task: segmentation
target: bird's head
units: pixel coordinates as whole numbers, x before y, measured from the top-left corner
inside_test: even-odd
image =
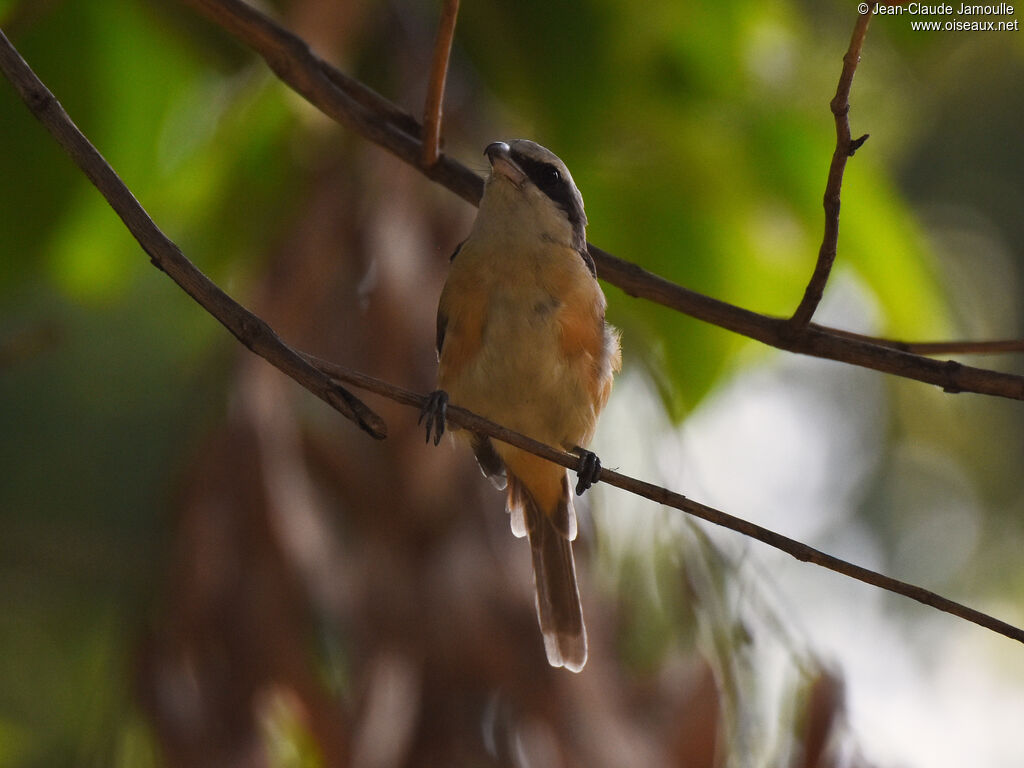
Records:
[[[503,222],[505,226],[514,227],[521,236],[540,238],[547,241],[570,246],[581,252],[586,250],[585,232],[587,223],[582,197],[564,163],[546,148],[529,140],[519,139],[508,142],[493,142],[484,151],[491,165],[491,171],[486,181],[479,217]]]

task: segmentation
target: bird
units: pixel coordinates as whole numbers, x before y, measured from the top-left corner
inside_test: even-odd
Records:
[[[456,248],[439,301],[436,326],[438,364],[437,389],[428,396],[419,418],[437,446],[445,429],[447,406],[457,405],[542,442],[579,455],[577,495],[600,479],[600,459],[587,450],[621,364],[620,333],[605,321],[606,303],[587,244],[584,202],[566,165],[548,149],[528,139],[492,142],[483,151],[491,166],[470,235]],[[588,648],[572,549],[578,527],[567,469],[510,445],[466,430],[457,431],[468,440],[481,469],[497,488],[508,491],[506,505],[514,536],[528,538],[532,554],[536,609],[548,662],[579,673],[587,662]]]

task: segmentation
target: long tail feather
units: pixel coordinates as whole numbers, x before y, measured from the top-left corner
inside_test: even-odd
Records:
[[[514,475],[509,475],[510,505],[519,501],[530,542],[535,580],[537,613],[549,663],[553,666],[561,666],[578,673],[587,661],[587,641],[575,571],[571,543],[564,530],[560,530],[554,521],[564,521],[575,515],[572,509],[560,509],[546,515],[538,506],[530,493]],[[571,506],[571,499],[566,481],[566,491],[559,505]]]

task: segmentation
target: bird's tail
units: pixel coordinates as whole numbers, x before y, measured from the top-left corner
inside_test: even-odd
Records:
[[[524,532],[528,535],[531,547],[536,593],[536,608],[549,663],[553,666],[561,666],[578,673],[587,661],[587,641],[570,539],[575,537],[575,523],[569,529],[568,520],[575,521],[567,474],[562,477],[563,491],[558,503],[560,508],[546,514],[539,506],[530,492],[515,475],[508,474],[508,502],[513,521],[513,529],[519,536]]]

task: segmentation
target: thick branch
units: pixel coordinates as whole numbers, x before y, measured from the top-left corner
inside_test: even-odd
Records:
[[[226,327],[242,343],[378,439],[386,437],[386,426],[381,418],[353,395],[314,368],[282,341],[264,321],[234,301],[187,259],[173,242],[161,231],[99,152],[80,131],[53,95],[38,78],[4,34],[0,30],[0,67],[31,111],[45,126],[102,194],[146,252],[155,266],[163,271],[191,297]]]
[[[449,59],[454,37],[454,33],[459,6],[459,0],[445,0],[437,35],[424,114],[424,125],[422,163],[426,168],[434,165],[439,159],[444,95]]]
[[[1024,377],[964,365],[951,361],[939,362],[881,343],[814,324],[794,329],[786,319],[763,315],[699,294],[615,257],[595,246],[590,246],[600,277],[635,297],[642,297],[698,319],[787,351],[840,361],[939,386],[949,392],[967,391],[1019,400],[1024,399]],[[423,168],[419,162],[422,150],[417,131],[408,126],[414,120],[397,107],[312,54],[304,42],[240,0],[185,0],[261,55],[286,83],[326,114],[388,150],[439,183],[475,205],[482,194],[483,181],[466,167],[443,154],[431,168]]]
[[[840,194],[846,162],[867,138],[867,134],[853,142],[849,122],[849,96],[855,72],[860,59],[860,52],[872,14],[870,8],[866,13],[859,15],[844,62],[836,93],[830,105],[834,118],[837,137],[836,146],[831,162],[823,201],[825,212],[825,230],[814,271],[802,299],[790,321],[792,328],[803,328],[809,323],[821,299],[837,253],[840,209]]]
[[[1024,644],[1024,630],[915,585],[892,578],[833,556],[771,530],[698,502],[662,487],[602,467],[600,481],[745,535],[784,552],[799,560],[817,565],[857,580],[906,597],[981,626]],[[447,409],[447,421],[458,426],[505,442],[572,470],[579,466],[579,456],[558,450],[481,417],[460,407],[449,405]],[[427,397],[359,372],[304,354],[306,360],[327,375],[354,386],[372,391],[400,403],[419,408],[424,405]]]

